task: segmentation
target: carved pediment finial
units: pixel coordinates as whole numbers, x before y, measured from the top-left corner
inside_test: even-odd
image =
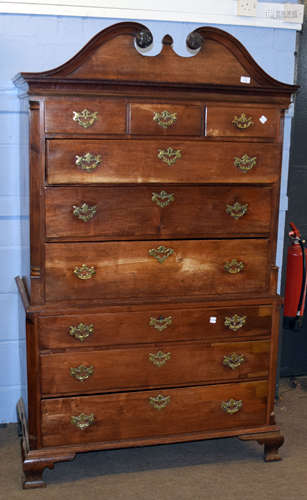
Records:
[[[188,36],[186,40],[187,47],[192,50],[196,50],[202,47],[204,41],[203,38],[199,32],[195,31],[192,31]]]
[[[139,48],[143,49],[147,48],[151,45],[153,41],[153,37],[151,32],[149,30],[145,29],[144,29],[140,31],[139,31],[136,36],[136,43]]]
[[[164,46],[165,45],[172,45],[173,43],[173,39],[170,35],[166,34],[163,38],[162,42]]]

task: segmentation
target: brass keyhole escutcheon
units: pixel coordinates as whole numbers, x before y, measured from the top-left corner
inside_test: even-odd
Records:
[[[170,166],[176,163],[177,159],[179,159],[182,157],[181,152],[181,150],[174,150],[174,149],[170,147],[165,150],[160,149],[159,148],[157,157],[169,166]]]
[[[227,204],[225,209],[226,213],[232,217],[236,220],[240,219],[242,217],[247,213],[248,209],[248,204],[241,204],[241,203],[237,201],[232,204]]]
[[[233,259],[230,261],[225,263],[224,266],[225,271],[231,274],[237,274],[241,272],[244,268],[244,263],[235,259]]]
[[[152,201],[162,208],[166,207],[176,200],[175,199],[174,193],[169,194],[165,191],[163,190],[159,193],[152,193]]]
[[[75,416],[71,416],[71,423],[81,430],[84,430],[93,425],[95,421],[95,417],[93,413],[88,415],[82,413],[79,415]]]
[[[173,317],[172,319],[172,316],[165,317],[161,316],[158,318],[150,317],[149,324],[149,326],[153,327],[159,331],[160,332],[161,332],[169,327],[172,323]]]
[[[235,332],[237,331],[245,325],[247,318],[245,315],[241,316],[237,314],[234,314],[234,315],[230,317],[226,316],[224,321],[224,325],[228,327],[230,329]]]
[[[236,400],[232,398],[230,399],[221,403],[221,408],[228,414],[232,415],[236,413],[241,409],[243,405],[243,401],[241,400]]]
[[[72,208],[73,208],[73,215],[78,219],[84,221],[82,222],[87,222],[94,218],[96,214],[96,205],[92,206],[90,206],[86,203],[84,203],[79,206],[74,205]]]
[[[171,397],[169,396],[164,396],[160,394],[159,394],[155,397],[149,397],[149,402],[152,407],[160,411],[161,410],[162,410],[168,406],[171,400]]]
[[[233,370],[240,367],[243,362],[245,362],[245,360],[244,355],[235,353],[232,353],[228,355],[225,355],[223,361],[223,365],[228,367],[232,369]]]
[[[149,255],[155,258],[158,262],[162,264],[164,261],[174,253],[174,251],[172,248],[168,248],[164,246],[159,246],[159,247],[152,249],[151,249],[148,251]]]
[[[256,157],[250,157],[246,154],[244,154],[241,158],[237,157],[234,157],[234,166],[238,168],[244,173],[246,173],[251,170],[255,165],[256,167],[257,159]]]
[[[81,112],[79,112],[73,111],[73,121],[77,122],[79,125],[86,129],[94,125],[94,124],[98,117],[98,112],[92,112],[87,109],[85,109]]]
[[[239,129],[246,129],[254,125],[254,123],[252,117],[247,117],[245,113],[241,113],[241,115],[239,116],[235,116],[232,122],[233,126],[234,126]]]
[[[177,113],[172,113],[167,110],[165,110],[161,112],[154,112],[153,121],[154,121],[160,126],[165,129],[170,127],[175,124],[175,123],[177,119]]]
[[[72,377],[73,377],[80,382],[83,382],[89,379],[89,377],[93,375],[94,373],[94,368],[92,365],[88,367],[82,364],[77,367],[71,367],[70,369],[70,373]]]
[[[164,365],[165,365],[166,362],[171,359],[171,354],[170,352],[164,353],[163,351],[159,351],[155,354],[153,353],[149,353],[148,357],[149,361],[153,363],[155,366],[160,367]]]
[[[73,337],[81,342],[84,342],[89,336],[94,334],[94,327],[93,323],[88,325],[83,323],[79,323],[77,326],[73,326],[73,325],[69,327],[69,335]]]
[[[95,267],[93,266],[89,266],[85,264],[80,265],[82,266],[75,266],[73,273],[74,271],[74,273],[78,278],[82,280],[86,280],[90,279],[94,277],[96,273]]]
[[[89,173],[99,167],[102,161],[102,156],[100,155],[96,155],[88,152],[81,156],[77,155],[75,157],[75,165],[82,170]]]

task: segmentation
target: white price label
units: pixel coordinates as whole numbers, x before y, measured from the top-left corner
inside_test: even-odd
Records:
[[[252,79],[248,76],[241,76],[240,78],[240,82],[243,83],[250,84],[251,80]]]

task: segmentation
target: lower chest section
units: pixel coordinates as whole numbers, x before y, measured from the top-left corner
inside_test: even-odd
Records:
[[[208,306],[197,304],[165,304],[116,308],[108,311],[91,313],[88,309],[72,314],[41,316],[39,320],[40,352],[39,374],[41,397],[41,441],[43,446],[80,445],[87,443],[104,443],[108,447],[115,443],[173,439],[191,439],[198,433],[220,432],[225,435],[235,429],[261,427],[267,423],[271,397],[269,380],[272,375],[271,359],[274,354],[274,344],[271,338],[275,312],[274,304],[251,304],[247,303],[234,302]]]

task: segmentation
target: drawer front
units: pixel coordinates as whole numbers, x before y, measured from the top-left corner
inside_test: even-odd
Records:
[[[129,140],[109,140],[105,141],[85,140],[47,140],[47,180],[49,184],[128,183],[157,183],[161,182],[174,183],[226,183],[230,182],[243,183],[274,182],[278,179],[280,170],[281,149],[279,145],[260,143],[234,143],[222,142],[166,140],[162,138],[158,140],[145,140],[141,141]]]
[[[40,349],[94,347],[121,344],[139,344],[170,341],[224,339],[232,340],[265,336],[269,336],[271,331],[271,323],[272,309],[270,305],[250,306],[243,307],[240,303],[238,307],[204,309],[200,308],[188,308],[174,309],[172,305],[166,308],[154,306],[148,310],[91,314],[87,311],[82,314],[72,315],[39,317]]]
[[[269,240],[250,240],[209,240],[130,242],[119,242],[62,244],[52,243],[45,245],[45,257],[46,299],[52,301],[103,298],[101,299],[148,298],[195,296],[233,293],[262,292],[268,289],[270,268],[269,251]]]
[[[258,108],[238,105],[235,107],[222,107],[209,105],[207,108],[206,133],[207,137],[232,137],[241,138],[250,137],[272,139],[279,139],[280,115],[279,109],[273,108]]]
[[[88,396],[45,400],[41,401],[43,446],[52,446],[100,441],[109,442],[129,439],[162,437],[203,431],[237,429],[249,426],[264,425],[267,397],[267,382],[263,381],[215,385],[208,387],[195,387],[114,394],[98,396]]]
[[[129,131],[131,134],[144,135],[157,135],[161,136],[168,135],[193,135],[198,136],[202,135],[204,119],[204,106],[199,105],[164,103],[166,104],[138,103],[129,103]]]
[[[48,98],[45,103],[45,129],[47,133],[84,134],[82,135],[101,134],[125,134],[126,130],[126,111],[125,102],[120,100],[103,99],[97,98],[59,97],[55,99]]]
[[[49,188],[46,192],[46,238],[61,238],[67,240],[71,238],[92,240],[93,238],[106,239],[120,238],[127,239],[162,238],[183,237],[238,236],[246,234],[268,234],[270,230],[272,211],[272,189],[268,187],[242,187],[204,186],[187,187],[158,185],[157,187],[117,187]]]
[[[59,395],[134,389],[160,387],[208,382],[229,381],[244,379],[263,378],[268,377],[268,372],[270,345],[269,341],[253,341],[247,342],[205,344],[196,342],[191,344],[183,343],[179,344],[169,343],[159,344],[123,349],[110,349],[98,351],[80,351],[41,355],[41,390],[44,395]]]

